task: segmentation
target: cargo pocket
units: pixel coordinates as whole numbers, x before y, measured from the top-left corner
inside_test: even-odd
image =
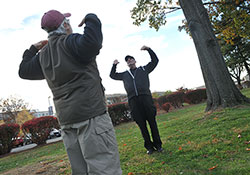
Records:
[[[99,120],[98,124],[99,124],[95,129],[95,133],[96,131],[97,136],[101,137],[101,138],[104,143],[104,144],[108,150],[112,150],[112,151],[116,149],[117,146],[115,133],[112,125],[110,122],[107,122],[101,123]]]

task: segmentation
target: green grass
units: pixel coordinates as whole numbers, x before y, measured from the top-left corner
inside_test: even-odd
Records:
[[[35,164],[41,162],[48,162],[52,160],[58,160],[59,156],[61,158],[65,157],[66,151],[65,153],[64,145],[61,143],[63,142],[57,142],[59,143],[44,145],[46,146],[39,146],[32,149],[28,150],[18,153],[11,154],[8,156],[7,156],[0,158],[0,173],[13,168],[20,167],[30,164]]]
[[[163,115],[157,116],[157,120],[160,133],[163,144],[164,153],[155,153],[149,156],[143,146],[143,141],[138,127],[134,122],[123,124],[116,127],[116,134],[119,148],[121,164],[124,175],[133,173],[135,175],[173,175],[177,174],[200,175],[212,174],[239,175],[250,174],[250,144],[246,143],[250,141],[250,104],[241,105],[233,108],[220,109],[211,114],[204,113],[206,104],[197,104],[199,105],[186,106],[182,109],[171,112]],[[0,158],[0,173],[18,167],[37,164],[40,162],[59,162],[56,164],[54,163],[53,166],[58,166],[58,174],[71,174],[66,153],[61,141],[57,143],[48,145],[27,151],[10,155]],[[250,89],[244,89],[242,93],[250,98]],[[60,161],[68,162],[62,166]]]

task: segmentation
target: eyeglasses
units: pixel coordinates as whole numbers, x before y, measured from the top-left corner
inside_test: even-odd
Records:
[[[66,18],[65,17],[65,22],[69,24],[70,24],[70,20]]]

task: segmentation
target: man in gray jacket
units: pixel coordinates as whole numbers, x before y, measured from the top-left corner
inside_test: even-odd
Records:
[[[19,76],[24,79],[37,80],[46,79],[54,97],[54,102],[59,122],[61,126],[64,144],[71,164],[72,174],[107,175],[118,175],[122,174],[120,166],[119,156],[114,129],[106,109],[106,104],[104,92],[96,62],[96,57],[102,47],[102,42],[103,38],[101,28],[101,22],[95,14],[87,14],[79,25],[80,28],[85,23],[84,34],[72,33],[72,29],[68,17],[72,16],[69,13],[63,14],[55,10],[51,10],[44,14],[41,20],[41,28],[48,32],[48,41],[41,41],[33,45],[24,52],[22,61],[19,70]]]

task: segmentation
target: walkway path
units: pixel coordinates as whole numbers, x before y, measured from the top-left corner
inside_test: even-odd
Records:
[[[25,145],[20,147],[14,148],[11,150],[11,153],[18,152],[26,150],[33,148],[37,146],[37,144],[33,143],[34,144]],[[62,140],[62,137],[55,137],[57,138],[49,139],[45,142],[47,143],[50,143]]]

